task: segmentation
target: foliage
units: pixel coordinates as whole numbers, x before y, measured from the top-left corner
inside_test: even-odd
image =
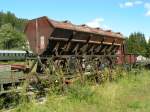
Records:
[[[27,20],[25,19],[18,18],[15,16],[16,15],[8,11],[7,13],[1,12],[0,13],[0,27],[5,24],[9,24],[8,23],[12,25],[12,27],[17,29],[18,31],[23,32],[25,25],[27,22]]]
[[[145,35],[139,32],[134,32],[136,33],[132,33],[129,37],[130,38],[126,38],[126,40],[127,52],[130,53],[144,55],[144,57],[147,52],[147,48],[146,50],[147,46],[147,43],[145,37]]]
[[[147,46],[147,52],[146,56],[150,58],[150,38],[149,38]]]
[[[83,86],[79,85],[71,86],[70,90],[67,95],[64,96],[60,95],[52,94],[47,96],[47,100],[45,103],[39,104],[33,101],[29,103],[22,103],[15,109],[11,111],[16,112],[66,112],[116,112],[149,112],[150,110],[150,106],[149,108],[150,102],[150,98],[149,94],[150,90],[149,83],[150,85],[150,72],[144,70],[136,76],[135,77],[134,72],[130,72],[128,77],[125,77],[121,79],[116,82],[108,82],[103,85],[99,86],[88,86],[90,85]]]
[[[21,49],[25,48],[25,36],[23,34],[19,32],[10,25],[12,24],[4,24],[6,25],[2,25],[0,29],[0,48],[3,49]]]
[[[94,92],[95,91],[92,91],[88,84],[83,85],[79,84],[75,84],[75,85],[70,86],[68,90],[68,98],[71,100],[75,100],[84,101],[82,100],[88,101],[92,96],[93,98]]]
[[[7,93],[0,96],[0,109],[4,108],[8,108],[17,106],[19,103],[19,99],[22,97],[18,96],[20,95],[15,92],[11,92],[13,93]]]
[[[16,15],[10,12],[4,13],[5,12],[0,12],[0,49],[22,49],[26,47],[25,35],[24,35],[23,31],[25,27],[25,25],[27,21],[26,19],[16,18],[18,17],[14,16]]]

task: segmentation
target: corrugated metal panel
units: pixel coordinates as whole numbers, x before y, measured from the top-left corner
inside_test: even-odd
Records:
[[[103,30],[100,28],[92,28],[88,26],[84,25],[75,25],[69,22],[61,22],[50,19],[49,19],[47,17],[43,17],[43,18],[47,18],[48,19],[49,21],[52,25],[53,27],[63,29],[67,29],[75,31],[85,32],[90,33],[101,35],[113,37],[123,38],[123,35],[119,32],[115,32],[117,33],[110,31],[112,30]]]

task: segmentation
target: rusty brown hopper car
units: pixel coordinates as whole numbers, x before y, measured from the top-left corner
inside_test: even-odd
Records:
[[[60,22],[50,19],[46,17],[39,17],[41,18],[34,19],[29,21],[26,27],[25,32],[26,35],[28,39],[31,50],[37,55],[52,55],[56,53],[58,54],[56,55],[77,55],[75,54],[81,55],[85,54],[86,55],[103,55],[108,53],[111,54],[115,53],[118,49],[120,47],[123,45],[124,39],[122,34],[113,32],[110,30],[104,30],[100,28],[90,28],[89,26],[85,25],[75,25],[68,21],[64,21]]]

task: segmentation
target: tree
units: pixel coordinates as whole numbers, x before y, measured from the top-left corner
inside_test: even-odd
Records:
[[[15,24],[15,28],[20,32],[23,32],[25,28],[25,26],[28,20],[24,19],[22,19],[18,18]]]
[[[12,13],[10,12],[6,12],[8,13],[4,14],[4,18],[3,16],[5,25],[6,23],[10,23],[14,29],[15,27],[15,23],[16,25],[17,20],[16,16]]]
[[[5,24],[9,24],[8,23],[12,25],[13,27],[14,28],[19,31],[22,32],[23,32],[25,25],[28,20],[26,19],[18,18],[15,16],[16,15],[10,12],[5,13],[1,11],[0,14],[0,27]]]
[[[4,14],[3,12],[0,12],[0,28],[2,24],[3,26],[4,20],[3,22],[4,18],[3,20]]]
[[[22,49],[26,47],[25,44],[25,37],[23,33],[19,32],[14,28],[13,27],[11,24],[4,24],[6,25],[2,25],[0,29],[0,48],[3,49]]]
[[[147,44],[147,54],[146,52],[147,56],[148,57],[150,58],[150,37]]]
[[[145,56],[145,55],[147,51],[147,43],[145,37],[145,35],[139,32],[134,32],[136,33],[132,33],[129,37],[130,38],[127,38],[126,42],[127,48],[127,52],[130,53],[137,54]]]
[[[10,12],[5,13],[1,11],[0,14],[0,49],[23,49],[21,48],[25,47],[25,37],[23,33],[25,26],[25,25],[27,21],[26,19],[16,18],[18,17],[14,16],[16,15]]]

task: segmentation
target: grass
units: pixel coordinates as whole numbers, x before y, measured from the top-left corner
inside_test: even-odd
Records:
[[[46,102],[42,104],[37,104],[33,99],[32,101],[27,103],[25,102],[21,102],[20,105],[15,108],[12,112],[150,112],[150,71],[142,70],[143,71],[137,73],[137,76],[136,74],[132,72],[127,75],[123,78],[120,78],[120,79],[113,82],[107,82],[102,85],[92,85],[86,84],[83,86],[79,84],[75,84],[70,86],[66,94],[64,95],[58,95],[54,93],[49,93],[46,98],[47,100]]]

